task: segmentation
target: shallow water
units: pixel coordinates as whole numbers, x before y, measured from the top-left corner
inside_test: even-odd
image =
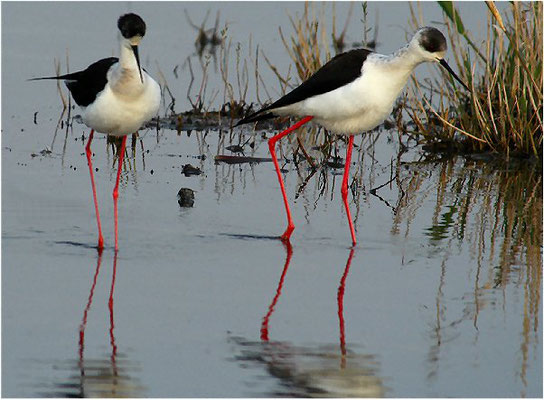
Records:
[[[52,56],[63,57],[68,46],[71,67],[93,61],[115,37],[105,15],[117,15],[129,9],[141,12],[150,27],[142,50],[148,71],[156,72],[156,58],[178,100],[176,108],[183,110],[186,83],[169,72],[194,50],[195,31],[186,25],[182,8],[188,8],[194,21],[201,21],[209,7],[213,21],[216,5],[176,3],[92,3],[2,3],[2,41],[2,395],[8,397],[74,396],[187,397],[247,396],[542,397],[541,254],[542,189],[541,174],[531,163],[498,163],[478,159],[425,157],[415,148],[402,152],[396,131],[383,131],[357,138],[350,204],[360,244],[351,251],[347,222],[340,195],[341,169],[321,169],[312,175],[306,163],[286,163],[284,176],[296,226],[290,248],[273,238],[286,227],[283,206],[272,163],[236,164],[213,163],[215,154],[231,154],[226,147],[252,137],[250,130],[242,137],[225,129],[178,134],[171,130],[145,130],[129,150],[121,178],[119,208],[120,252],[113,252],[113,209],[111,196],[116,170],[114,150],[100,134],[93,143],[95,175],[107,249],[100,255],[96,250],[96,227],[82,137],[89,131],[75,121],[72,130],[55,129],[62,108],[54,84],[22,82],[28,77],[51,73]],[[285,8],[301,10],[301,3],[222,4],[221,17],[230,21],[233,40],[245,41],[250,28],[256,40],[287,63],[277,35],[277,21],[254,30],[239,21],[242,10],[250,16],[268,14],[271,22],[285,19]],[[195,190],[194,208],[180,208],[175,195],[182,186]],[[269,157],[266,142],[258,131],[253,149],[246,145],[246,156]],[[202,175],[185,177],[180,171],[187,162],[204,170]],[[356,40],[358,15],[354,13],[350,35]],[[382,26],[392,27],[406,16],[400,13]],[[395,48],[397,41],[387,38],[386,50]],[[382,21],[391,5],[380,5]],[[99,27],[83,24],[87,19],[96,20]],[[172,26],[180,29],[179,35],[168,35]]]

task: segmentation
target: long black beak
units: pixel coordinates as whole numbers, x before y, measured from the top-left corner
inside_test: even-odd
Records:
[[[136,59],[140,76],[141,77],[141,81],[143,84],[143,77],[141,68],[140,63],[138,50],[138,46],[136,45],[132,45],[131,47]]]
[[[457,75],[451,68],[444,59],[439,59],[439,63],[451,74],[453,78],[459,82],[467,91],[471,92],[471,91],[468,86],[464,83],[462,81]]]

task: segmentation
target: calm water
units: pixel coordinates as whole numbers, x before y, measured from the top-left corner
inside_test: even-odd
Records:
[[[100,135],[92,143],[106,248],[100,256],[96,250],[96,227],[82,137],[89,130],[75,121],[72,129],[56,128],[62,108],[54,82],[26,82],[26,78],[54,73],[53,58],[60,59],[65,71],[67,55],[71,71],[117,51],[115,19],[126,10],[140,13],[149,25],[141,51],[146,69],[157,77],[160,69],[175,99],[175,111],[187,110],[188,55],[195,75],[194,99],[203,73],[194,45],[197,33],[186,20],[185,9],[197,26],[211,10],[205,27],[212,28],[219,9],[221,27],[228,21],[228,37],[246,53],[249,37],[281,68],[290,64],[276,29],[280,25],[289,32],[288,15],[303,11],[303,3],[2,3],[2,395],[7,397],[122,396],[179,397],[346,396],[397,397],[542,397],[542,174],[532,164],[491,162],[478,159],[426,157],[403,137],[410,150],[402,153],[397,132],[382,131],[357,138],[350,199],[359,245],[351,251],[347,222],[339,191],[342,170],[322,169],[312,174],[305,163],[286,163],[285,181],[296,225],[290,248],[269,237],[282,233],[286,219],[272,163],[230,165],[214,163],[214,155],[231,154],[225,147],[254,139],[255,147],[245,146],[247,156],[269,157],[263,132],[230,133],[228,129],[187,132],[144,130],[129,151],[120,182],[120,252],[113,252],[113,209],[111,196],[116,170],[113,147]],[[406,4],[370,4],[370,21],[379,9],[378,50],[388,52],[403,44],[407,11]],[[222,102],[221,73],[209,56],[207,99]],[[464,4],[471,28],[479,32],[485,6]],[[195,190],[195,207],[180,209],[176,195],[181,186]],[[347,37],[351,41],[361,40],[360,5],[356,4]],[[261,73],[273,97],[278,79],[264,66]],[[204,170],[202,175],[186,177],[180,171],[187,162]],[[441,19],[435,4],[422,5],[430,23]],[[337,3],[338,24],[342,26],[350,4]],[[228,78],[235,83],[234,55]],[[298,145],[282,142],[285,153]],[[248,99],[256,100],[251,80]]]

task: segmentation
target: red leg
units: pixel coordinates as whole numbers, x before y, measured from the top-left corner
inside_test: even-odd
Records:
[[[119,250],[118,249],[118,213],[117,202],[119,194],[118,193],[118,185],[119,187],[120,176],[125,149],[127,137],[128,136],[124,135],[122,140],[121,147],[118,154],[119,163],[116,181],[116,184],[113,191],[114,209],[114,219],[115,241],[115,251]]]
[[[356,244],[356,240],[354,228],[349,207],[347,199],[348,191],[348,184],[349,172],[354,136],[349,136],[349,140],[346,155],[345,168],[341,190],[343,200],[347,215],[352,241],[353,246],[357,245]]]
[[[289,241],[290,236],[294,228],[294,223],[293,223],[289,206],[279,165],[277,159],[275,151],[275,145],[278,140],[285,136],[293,131],[311,120],[314,116],[307,116],[289,128],[282,132],[276,135],[269,139],[268,143],[270,152],[273,159],[274,164],[277,174],[286,210],[288,224],[287,228],[280,238],[284,241]]]
[[[93,139],[94,131],[95,130],[91,130],[88,142],[86,146],[86,153],[90,174],[94,203],[98,229],[98,250],[102,250],[104,246],[104,241],[101,228],[101,224],[98,205],[93,171],[92,160],[91,143]]]

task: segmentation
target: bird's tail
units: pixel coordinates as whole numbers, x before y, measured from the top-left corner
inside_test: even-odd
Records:
[[[263,114],[261,110],[257,112],[249,115],[237,122],[236,126],[234,127],[239,126],[245,124],[253,122],[256,122],[272,118],[274,117],[273,113],[269,112]]]

